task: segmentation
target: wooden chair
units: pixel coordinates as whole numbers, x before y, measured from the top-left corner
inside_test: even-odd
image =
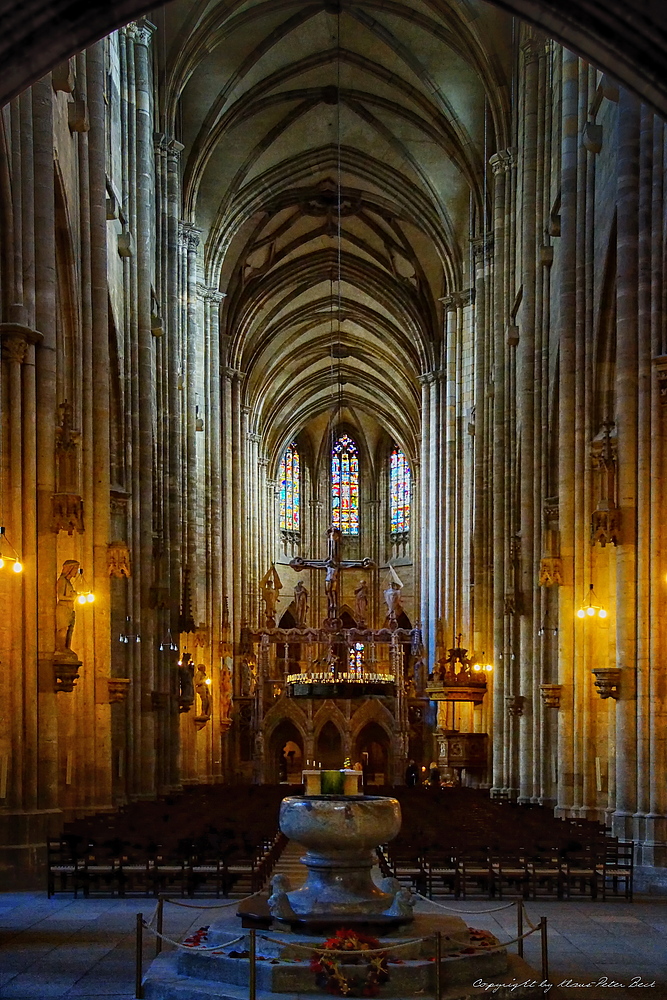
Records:
[[[461,895],[465,898],[470,895],[484,895],[490,898],[495,894],[495,876],[486,850],[469,850],[462,853],[459,859]]]
[[[528,898],[530,879],[528,868],[525,859],[517,852],[498,852],[491,855],[491,866],[493,873],[495,892],[501,898],[506,889],[510,894]]]
[[[431,900],[436,892],[451,895],[458,899],[461,893],[461,874],[457,855],[455,851],[437,852],[429,851],[422,857],[427,877],[427,894]]]
[[[597,894],[599,877],[598,868],[598,858],[595,852],[589,849],[578,851],[573,851],[566,854],[562,877],[565,897],[570,900],[574,889],[581,896],[586,896],[589,889],[591,899],[597,899]]]
[[[632,901],[633,893],[634,842],[623,843],[613,842],[605,845],[603,858],[597,867],[602,893],[602,900],[606,899],[608,894],[617,897],[622,895],[627,901]]]
[[[563,899],[563,865],[555,850],[539,852],[528,857],[526,862],[529,882],[529,896],[534,899],[541,898],[552,898]]]

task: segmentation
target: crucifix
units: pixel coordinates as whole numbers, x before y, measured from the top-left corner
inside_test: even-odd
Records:
[[[361,560],[341,560],[341,541],[342,535],[341,530],[333,526],[327,529],[328,540],[327,553],[327,558],[323,560],[307,559],[296,557],[289,564],[292,568],[298,571],[308,568],[325,570],[325,592],[327,599],[327,622],[331,623],[338,620],[340,571],[349,569],[358,568],[369,569],[375,564],[368,557]]]

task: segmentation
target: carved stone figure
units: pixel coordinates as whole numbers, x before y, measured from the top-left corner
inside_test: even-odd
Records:
[[[55,652],[58,659],[77,659],[76,655],[71,648],[71,640],[75,622],[75,602],[77,593],[72,583],[73,578],[77,575],[81,564],[75,560],[67,560],[63,564],[56,588],[56,623]]]
[[[222,719],[228,719],[231,706],[232,694],[232,672],[233,662],[231,657],[227,656],[220,674],[220,714]]]
[[[260,582],[260,587],[265,606],[266,627],[275,627],[275,617],[278,599],[282,584],[273,564]]]
[[[413,910],[416,902],[416,897],[410,888],[402,887],[397,891],[391,906],[384,912],[389,916],[412,917]]]
[[[211,698],[209,680],[206,673],[206,667],[202,664],[198,664],[194,680],[194,688],[200,699],[200,717],[210,718],[211,712]]]
[[[251,697],[255,694],[257,682],[257,667],[254,659],[248,656],[244,656],[241,662],[242,695],[245,697]]]
[[[365,579],[361,579],[358,585],[355,589],[355,617],[358,624],[363,624],[367,621],[368,605],[368,585]]]
[[[179,665],[179,684],[180,688],[179,705],[179,712],[188,712],[194,702],[195,695],[194,686],[194,666],[190,660],[190,655],[185,652]]]
[[[329,619],[336,619],[338,610],[338,592],[340,568],[338,564],[331,559],[327,559],[325,563],[326,568],[325,581],[325,592],[327,600],[327,614]]]
[[[295,915],[289,901],[288,894],[290,887],[290,883],[288,877],[281,874],[277,874],[271,879],[272,893],[267,902],[271,915],[278,919],[293,919]]]
[[[387,606],[389,619],[391,623],[395,623],[403,611],[401,596],[401,585],[396,580],[392,580],[388,587],[384,592],[384,598]]]
[[[308,591],[303,582],[299,580],[294,589],[294,600],[296,621],[299,626],[305,625],[308,606]]]

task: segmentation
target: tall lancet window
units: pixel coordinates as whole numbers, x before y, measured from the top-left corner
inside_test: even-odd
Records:
[[[280,511],[280,526],[281,530],[296,532],[300,531],[300,463],[297,445],[293,442],[286,449],[281,460],[279,474],[280,489],[279,493]]]
[[[358,451],[355,443],[347,434],[343,434],[336,442],[332,450],[331,461],[331,503],[332,525],[340,529],[342,534],[355,535],[359,533],[359,472]]]
[[[405,455],[398,447],[394,447],[391,454],[390,463],[390,522],[392,535],[409,531],[410,523],[411,488],[411,472],[409,464]]]

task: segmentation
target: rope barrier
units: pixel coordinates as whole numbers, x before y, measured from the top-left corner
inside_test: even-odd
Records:
[[[346,949],[334,952],[338,955],[363,955],[368,956],[378,954],[385,954],[388,952],[422,943],[431,939],[432,935],[429,936],[410,940],[394,945],[392,944],[383,948],[377,949]],[[297,943],[260,935],[261,939],[274,944],[283,945],[312,954],[331,954],[334,949],[319,948],[309,945],[302,945]]]
[[[525,905],[522,904],[523,913],[526,921],[532,930],[537,930],[540,926],[539,922],[537,925],[533,924],[528,915],[526,910]]]
[[[203,952],[214,953],[219,952],[223,949],[244,939],[245,933],[227,942],[213,946],[208,946],[190,945],[184,944],[156,931],[149,923],[143,920],[142,924],[147,929],[156,937],[188,952]]]
[[[238,905],[263,893],[265,889],[261,889],[248,896],[213,905],[200,905],[196,903],[189,903],[180,901],[166,897],[161,897],[164,902],[185,908],[192,908],[202,910],[213,910],[226,908],[230,906]]]
[[[481,909],[470,911],[447,906],[436,901],[421,893],[415,892],[415,894],[425,901],[430,903],[435,906],[453,913],[468,915],[473,915],[491,913],[514,907],[515,903],[513,902],[494,908]]]

